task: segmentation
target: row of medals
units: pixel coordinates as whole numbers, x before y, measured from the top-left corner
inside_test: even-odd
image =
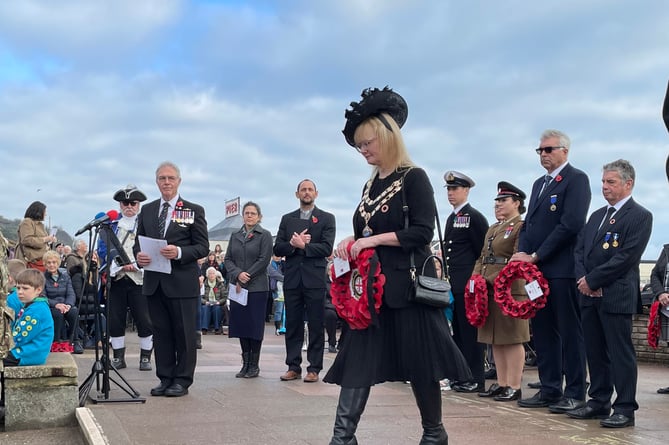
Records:
[[[194,224],[194,211],[187,209],[180,209],[172,211],[172,216],[171,220],[179,224]]]

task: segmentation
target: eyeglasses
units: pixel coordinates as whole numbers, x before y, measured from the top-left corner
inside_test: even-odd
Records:
[[[125,200],[121,201],[121,204],[125,206],[134,206],[138,205],[138,201],[134,201]]]
[[[368,150],[369,145],[370,145],[378,138],[373,138],[366,141],[363,141],[356,145],[355,147],[358,152],[362,152],[364,150]]]
[[[562,146],[549,146],[545,147],[540,147],[535,149],[536,153],[540,155],[543,152],[541,151],[545,151],[548,154],[552,153],[553,150],[563,149],[566,147]]]

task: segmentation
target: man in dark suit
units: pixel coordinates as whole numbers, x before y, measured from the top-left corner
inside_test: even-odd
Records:
[[[577,284],[580,297],[582,318],[591,384],[589,391],[590,399],[584,407],[567,412],[568,417],[582,419],[603,418],[600,423],[603,427],[620,428],[634,425],[634,411],[639,408],[636,401],[637,371],[636,357],[632,337],[632,315],[641,307],[639,262],[649,240],[652,228],[652,214],[633,200],[631,195],[635,180],[635,170],[627,160],[618,160],[603,166],[602,189],[603,195],[608,205],[594,212],[579,236],[575,252]],[[614,413],[610,417],[611,399],[615,387],[617,397],[613,404]]]
[[[453,320],[453,339],[465,358],[472,372],[473,380],[468,382],[452,382],[452,388],[458,392],[471,393],[484,391],[485,378],[484,373],[484,345],[477,341],[478,330],[469,323],[466,317],[464,303],[464,292],[466,284],[470,277],[476,260],[481,254],[485,236],[489,226],[485,217],[468,203],[469,189],[476,184],[472,179],[462,173],[455,171],[447,171],[444,176],[446,183],[448,201],[453,207],[453,211],[446,220],[444,238],[444,249],[450,281],[454,297]]]
[[[546,306],[537,313],[531,324],[533,340],[537,355],[537,363],[542,388],[534,396],[517,401],[519,406],[528,408],[549,407],[550,412],[561,413],[583,406],[585,397],[585,350],[576,289],[573,252],[578,233],[584,225],[591,198],[589,180],[585,173],[573,167],[568,161],[570,141],[567,135],[557,130],[545,130],[540,139],[540,146],[536,150],[546,174],[535,181],[528,207],[526,218],[520,233],[518,253],[512,256],[511,261],[525,261],[535,263],[548,281],[550,292]],[[563,391],[563,374],[565,378],[565,386]]]
[[[317,382],[323,365],[324,331],[324,307],[326,288],[326,273],[327,257],[331,256],[335,235],[335,219],[333,215],[317,208],[314,204],[318,194],[314,181],[305,179],[298,184],[296,195],[300,202],[300,209],[282,216],[274,247],[274,255],[285,258],[283,287],[284,292],[286,319],[286,362],[289,370],[279,378],[284,381],[301,378],[301,349],[304,339],[304,320],[305,310],[308,323],[308,337],[307,358],[309,362],[304,382]]]
[[[145,268],[152,263],[152,257],[147,253],[140,250],[140,236],[166,240],[167,246],[160,249],[159,254],[170,261],[171,267],[170,274],[145,269],[142,293],[147,296],[149,312],[153,325],[156,374],[161,383],[151,390],[151,395],[178,397],[188,393],[188,387],[192,384],[196,361],[196,347],[197,313],[199,305],[199,269],[197,260],[206,256],[209,249],[207,226],[204,210],[201,206],[183,199],[179,196],[178,189],[181,182],[180,172],[177,166],[169,162],[163,162],[156,171],[156,182],[162,197],[145,205],[138,216],[137,239],[134,248],[137,265]]]

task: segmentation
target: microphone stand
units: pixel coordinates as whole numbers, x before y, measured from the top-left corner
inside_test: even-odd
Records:
[[[98,297],[94,298],[94,316],[96,329],[95,350],[95,360],[90,374],[79,387],[79,403],[81,407],[85,406],[88,396],[94,404],[101,403],[136,402],[145,403],[146,399],[140,396],[139,392],[125,379],[113,365],[109,359],[108,354],[110,346],[109,341],[110,336],[109,329],[111,294],[111,282],[113,278],[109,273],[105,285],[106,302],[105,309],[106,322],[102,342],[102,352],[99,348],[101,327],[101,306]],[[116,250],[123,265],[132,264],[113,230],[109,224],[100,224],[96,229],[95,240],[102,230],[102,239],[106,245],[106,252],[105,267],[110,271],[111,261],[115,261],[111,254],[112,246]],[[110,398],[110,382],[114,383],[117,387],[125,392],[130,398]],[[91,242],[89,254],[89,267],[87,275],[91,274],[90,263],[94,249]],[[94,382],[98,393],[97,397],[89,396]],[[101,279],[101,269],[98,278],[98,283]],[[114,376],[110,375],[110,371],[114,372]]]

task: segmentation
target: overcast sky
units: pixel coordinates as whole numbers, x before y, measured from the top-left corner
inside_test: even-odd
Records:
[[[571,163],[589,174],[594,196],[591,211],[605,204],[600,190],[602,164],[620,158],[629,159],[638,172],[634,198],[654,213],[653,236],[643,259],[655,259],[669,236],[669,187],[664,171],[669,139],[660,114],[669,75],[669,5],[664,1],[567,0],[553,1],[348,0],[328,1],[196,1],[162,0],[66,1],[0,2],[0,151],[3,164],[0,215],[20,219],[29,203],[39,199],[47,204],[51,223],[73,233],[100,212],[115,208],[112,193],[132,182],[153,199],[158,197],[153,171],[162,160],[174,161],[182,170],[181,196],[204,205],[210,229],[224,218],[224,200],[236,197],[259,202],[264,214],[263,225],[275,234],[281,215],[298,207],[294,191],[301,178],[313,178],[320,192],[316,205],[337,215],[338,240],[351,233],[351,216],[371,167],[342,137],[344,109],[367,87],[391,86],[409,102],[409,116],[403,132],[413,160],[429,172],[443,221],[450,210],[443,187],[443,173],[450,169],[462,170],[477,181],[469,200],[491,220],[497,181],[508,180],[529,193],[533,180],[544,173],[534,152],[544,128],[563,129],[572,138]]]

